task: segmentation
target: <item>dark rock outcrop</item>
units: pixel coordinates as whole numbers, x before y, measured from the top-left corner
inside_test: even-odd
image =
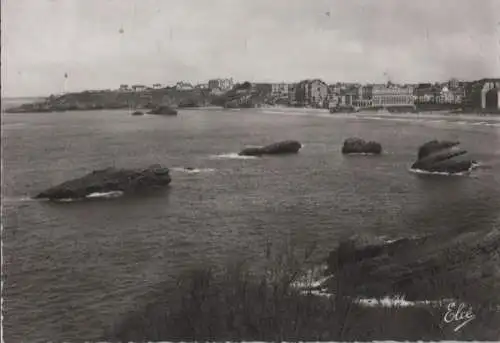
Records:
[[[287,154],[298,153],[302,146],[300,142],[292,140],[286,140],[288,141],[283,141],[275,143],[262,147],[256,147],[246,148],[242,150],[239,154],[241,156],[257,156],[266,155],[283,154]]]
[[[99,193],[121,192],[123,194],[136,193],[154,188],[163,187],[169,185],[171,181],[169,173],[169,169],[160,165],[153,165],[145,169],[140,169],[134,170],[110,168],[94,171],[80,178],[68,181],[44,191],[33,197],[36,199],[60,200],[65,199],[84,199],[92,194]]]
[[[131,114],[134,116],[141,116],[145,114],[141,111],[136,111]]]
[[[468,154],[466,150],[459,148],[460,141],[442,141],[434,140],[426,143],[421,146],[418,151],[418,160],[410,167],[415,170],[421,170],[429,172],[457,173],[471,170],[475,163],[474,161],[466,158],[458,159],[458,157]]]
[[[159,106],[155,108],[148,112],[148,114],[163,115],[176,115],[178,114],[177,110],[169,106],[162,105],[164,106]]]
[[[382,147],[380,143],[372,141],[366,141],[359,138],[353,137],[345,140],[342,149],[342,154],[358,154],[362,153],[367,154],[381,154],[382,150]]]
[[[351,240],[342,242],[329,256],[327,260],[328,269],[326,274],[334,276],[322,286],[334,292],[340,287],[344,295],[355,296],[377,297],[400,294],[404,294],[408,300],[436,300],[446,298],[458,298],[475,302],[500,300],[498,294],[493,285],[499,285],[500,274],[494,272],[499,262],[498,247],[500,236],[499,231],[491,230],[486,236],[484,232],[452,232],[427,236],[420,238],[406,238],[379,245],[363,245]]]

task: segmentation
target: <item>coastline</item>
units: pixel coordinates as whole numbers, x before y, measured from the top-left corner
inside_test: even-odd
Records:
[[[32,97],[3,98],[9,105],[2,105],[2,113],[38,113],[84,111],[113,110],[128,110],[132,112],[138,110],[146,110],[155,108],[159,106],[167,106],[182,109],[200,110],[209,109],[243,109],[248,108],[270,110],[304,111],[320,112],[350,114],[396,115],[405,114],[411,114],[417,116],[424,114],[453,116],[468,115],[472,114],[487,117],[500,117],[500,109],[487,109],[470,108],[459,105],[435,104],[416,104],[410,107],[386,108],[361,108],[357,109],[341,108],[321,108],[306,106],[300,107],[283,104],[275,104],[263,94],[254,91],[250,89],[240,90],[230,90],[223,94],[213,94],[204,89],[185,90],[165,89],[140,92],[101,91],[86,91],[75,93],[69,93],[58,96],[52,95],[46,98]]]

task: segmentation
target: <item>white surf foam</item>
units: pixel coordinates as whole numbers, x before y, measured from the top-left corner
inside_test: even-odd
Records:
[[[433,306],[442,306],[449,303],[455,301],[452,299],[430,300],[424,300],[410,301],[406,300],[403,295],[396,295],[394,296],[388,296],[380,298],[366,298],[360,297],[353,300],[354,303],[365,307],[380,307],[391,308],[410,307]]]
[[[264,113],[279,115],[304,116],[310,116],[336,118],[348,118],[353,119],[395,121],[432,125],[441,126],[451,124],[477,126],[500,127],[500,123],[496,123],[481,121],[478,122],[478,117],[465,115],[455,116],[448,115],[446,111],[441,113],[440,112],[425,114],[421,113],[419,114],[407,113],[389,114],[385,112],[368,112],[346,113],[337,113],[331,114],[326,110],[318,109],[296,108],[287,108],[282,111],[273,108],[261,111]]]
[[[241,156],[237,154],[239,153],[224,153],[226,154],[211,155],[211,158],[220,159],[255,159],[259,157],[253,156]]]
[[[74,202],[81,201],[82,199],[64,198],[62,199],[55,199],[52,201],[57,202]],[[42,200],[46,200],[48,199],[44,199]]]
[[[95,192],[87,195],[86,198],[90,199],[95,198],[114,198],[119,197],[123,195],[123,192],[121,191],[111,191],[109,192]]]
[[[410,168],[409,171],[416,174],[426,175],[430,175],[449,176],[469,176],[473,169],[477,168],[477,165],[473,164],[469,170],[461,172],[454,173],[442,172],[431,172],[423,170]]]
[[[405,299],[405,295],[397,294],[396,295],[386,296],[378,298],[372,298],[360,296],[356,297],[347,297],[355,304],[366,307],[383,307],[388,308],[407,307],[430,306],[442,306],[456,301],[453,299],[427,300],[420,300],[410,301]],[[318,267],[307,271],[304,276],[292,284],[292,287],[299,290],[300,294],[307,295],[312,295],[320,297],[329,298],[334,297],[335,293],[327,291],[328,290],[324,283],[334,277],[334,275],[324,276],[324,271],[327,267],[325,264]],[[396,240],[385,240],[389,243]]]
[[[195,168],[191,169],[179,167],[172,168],[173,171],[175,171],[190,174],[206,173],[215,171],[215,169],[209,168],[199,168],[201,169]]]
[[[305,291],[311,289],[316,289],[321,287],[324,283],[325,282],[333,277],[332,275],[318,278],[308,278],[307,276],[298,280],[292,284],[292,287],[298,289]]]
[[[346,297],[349,299],[355,304],[365,307],[401,308],[406,307],[441,307],[453,302],[457,301],[453,299],[427,300],[416,300],[414,301],[406,300],[404,295],[395,295],[393,296],[388,296],[377,298],[355,297],[356,298]],[[312,295],[327,298],[331,298],[335,296],[335,294],[324,289],[314,289],[310,290],[304,290],[299,293],[306,295]]]

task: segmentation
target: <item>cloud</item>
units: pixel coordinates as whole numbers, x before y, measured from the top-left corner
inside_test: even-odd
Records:
[[[384,0],[374,1],[238,0],[18,0],[4,1],[2,9],[2,92],[15,95],[44,94],[63,91],[63,74],[68,71],[71,77],[65,85],[71,89],[116,87],[119,83],[171,83],[178,80],[201,81],[214,77],[232,76],[239,80],[292,81],[310,77],[319,77],[331,82],[344,80],[383,81],[386,72],[397,81],[439,80],[454,76],[471,79],[498,75],[500,70],[500,1],[463,0],[406,1]]]

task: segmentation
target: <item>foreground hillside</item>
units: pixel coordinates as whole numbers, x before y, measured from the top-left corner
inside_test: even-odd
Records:
[[[495,227],[491,230],[461,230],[424,238],[406,239],[387,244],[359,247],[354,241],[342,242],[327,258],[329,279],[314,290],[302,291],[295,286],[300,268],[289,255],[279,260],[287,262],[279,269],[275,260],[263,279],[253,276],[240,267],[219,271],[209,268],[196,271],[181,278],[176,285],[162,285],[135,313],[128,315],[105,335],[105,339],[125,341],[186,340],[373,340],[381,339],[402,340],[482,339],[487,340],[500,340],[500,231]],[[388,305],[368,306],[354,299],[366,298],[382,299],[396,295],[403,296],[409,305]],[[456,331],[456,327],[465,322],[466,311],[470,312],[472,319]],[[456,310],[461,303],[465,310],[460,313]],[[455,311],[450,311],[450,304]]]

